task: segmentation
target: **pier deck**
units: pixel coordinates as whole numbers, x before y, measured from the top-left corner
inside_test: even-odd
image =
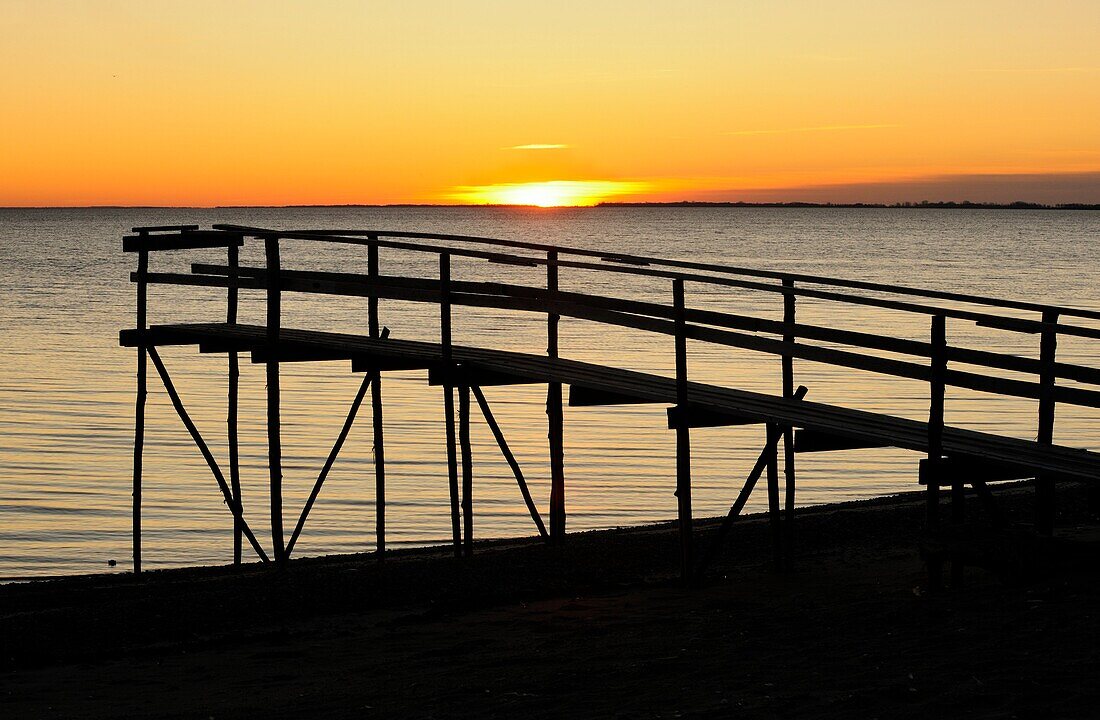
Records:
[[[429,383],[442,386],[452,537],[456,556],[473,553],[471,406],[475,399],[512,471],[540,535],[549,543],[563,543],[566,525],[563,388],[568,385],[570,405],[668,404],[668,426],[676,435],[675,490],[682,573],[687,580],[703,571],[762,477],[766,482],[775,564],[789,563],[796,487],[795,453],[894,447],[921,454],[913,466],[926,494],[925,548],[932,588],[938,585],[942,560],[952,559],[952,577],[961,577],[961,554],[937,548],[966,524],[966,487],[975,489],[995,526],[1002,521],[989,482],[1025,478],[1034,481],[1035,533],[1053,533],[1056,483],[1068,480],[1100,485],[1100,453],[1053,444],[1056,409],[1060,404],[1100,409],[1100,368],[1057,359],[1058,339],[1067,336],[1078,342],[1100,341],[1100,311],[931,289],[470,236],[379,230],[282,230],[218,224],[208,231],[192,226],[140,228],[123,240],[123,251],[137,254],[136,326],[120,333],[120,344],[138,349],[134,461],[134,570],[141,570],[141,501],[147,359],[151,359],[179,415],[210,468],[233,517],[234,562],[239,564],[244,539],[264,562],[269,557],[243,516],[237,434],[239,354],[266,366],[271,559],[287,560],[369,389],[373,431],[377,555],[385,553],[385,467],[382,389],[384,372],[426,369]],[[344,360],[365,377],[288,543],[283,536],[280,363]],[[692,530],[691,428],[756,423],[766,425],[766,443],[707,552],[696,563]],[[928,422],[805,400],[807,389],[795,383],[794,359],[927,383]],[[482,391],[482,385],[545,384],[551,486],[548,527]],[[171,344],[228,355],[228,474],[221,467],[187,412],[156,348]],[[559,357],[558,326],[563,318],[663,335],[674,339],[674,378]],[[781,393],[772,395],[695,381],[689,378],[687,340],[772,355],[780,361]],[[454,343],[451,318],[453,305],[546,316],[545,356]],[[948,386],[1037,402],[1037,429],[1034,441],[944,425],[944,408]],[[282,302],[287,292],[368,299],[368,334],[362,335],[283,327]],[[798,298],[928,318],[928,341],[797,321]],[[157,283],[226,293],[225,322],[148,325],[148,287]],[[380,321],[379,300],[426,303],[438,308],[438,343],[391,339]],[[947,343],[947,321],[1037,338],[1038,358]],[[331,257],[341,271],[284,269],[280,243],[367,251],[367,274],[345,272],[347,254]],[[782,320],[705,307],[707,299],[726,289],[780,296]],[[192,263],[189,272],[149,272],[151,254],[225,248],[226,265]],[[437,257],[438,275],[399,276],[380,273],[379,251]],[[528,269],[513,282],[453,281],[452,258],[493,263],[495,276],[508,275],[508,267]],[[614,295],[621,279],[670,281],[671,303],[652,302]],[[599,273],[607,295],[566,292],[558,287],[561,272]],[[262,293],[267,313],[264,326],[237,323],[240,292]],[[264,267],[242,266],[239,252],[249,238],[263,242]],[[949,523],[939,516],[944,487],[950,488]],[[529,285],[531,267],[545,270],[545,285]],[[708,289],[689,305],[685,286]]]

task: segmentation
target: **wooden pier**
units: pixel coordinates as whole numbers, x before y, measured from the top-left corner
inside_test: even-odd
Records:
[[[567,385],[569,405],[668,404],[668,428],[676,433],[676,478],[669,483],[676,496],[683,575],[686,580],[703,572],[761,477],[765,476],[776,566],[786,566],[792,553],[797,453],[892,446],[921,454],[914,475],[927,489],[927,556],[933,585],[939,582],[939,564],[952,556],[936,541],[966,523],[964,493],[970,485],[994,518],[997,502],[990,483],[1010,479],[1035,481],[1035,531],[1045,535],[1054,531],[1056,485],[1064,480],[1100,484],[1100,454],[1052,444],[1057,404],[1100,408],[1100,369],[1057,360],[1058,337],[1100,338],[1100,329],[1071,322],[1073,318],[1100,320],[1100,312],[926,289],[476,237],[376,230],[289,231],[231,225],[135,228],[122,247],[136,256],[137,325],[120,333],[120,344],[138,349],[133,491],[134,570],[141,572],[141,488],[147,360],[151,360],[178,413],[209,466],[233,518],[235,563],[245,541],[262,561],[286,562],[303,530],[310,511],[369,389],[375,454],[376,546],[379,559],[385,557],[385,467],[382,377],[395,370],[426,370],[428,382],[443,389],[452,536],[455,555],[470,555],[474,533],[472,459],[470,449],[471,397],[480,409],[516,479],[538,533],[548,543],[564,542],[567,512],[562,391]],[[280,364],[345,359],[364,378],[347,418],[288,540],[284,539],[280,431]],[[734,501],[714,544],[698,553],[692,531],[691,428],[743,424],[763,424],[765,436],[759,459]],[[929,417],[923,422],[811,401],[794,376],[795,359],[921,381],[928,386]],[[237,431],[239,354],[266,366],[271,524],[270,555],[246,520],[240,486]],[[481,389],[483,385],[545,384],[551,485],[547,525]],[[228,357],[228,479],[183,405],[156,348],[183,344]],[[675,376],[669,377],[559,357],[558,329],[561,318],[573,318],[673,337]],[[547,318],[547,354],[530,354],[453,343],[450,316],[455,306],[535,313]],[[773,395],[692,381],[688,367],[687,340],[778,355],[783,392]],[[1037,439],[1027,440],[946,426],[943,418],[948,386],[1037,401]],[[798,297],[899,311],[929,318],[927,342],[797,322],[796,309]],[[368,332],[362,335],[283,327],[281,308],[285,292],[368,298]],[[224,322],[148,325],[147,292],[150,283],[225,289],[227,306]],[[669,304],[559,290],[559,274],[570,269],[605,272],[610,289],[615,278],[630,274],[668,281]],[[359,247],[368,259],[368,273],[305,271],[283,267],[282,240]],[[735,288],[783,296],[781,320],[692,307],[688,290],[693,284]],[[413,301],[438,306],[439,343],[390,338],[379,318],[379,300]],[[1039,337],[1039,359],[947,344],[948,320]],[[452,257],[492,262],[497,267],[545,268],[544,285],[452,280]],[[149,253],[226,247],[226,265],[194,263],[190,272],[152,272]],[[439,258],[437,277],[382,275],[379,251],[426,253]],[[264,326],[236,322],[240,291],[263,292],[267,310]],[[264,267],[241,266],[240,247],[251,239],[264,243]],[[951,364],[1028,374],[1028,380],[953,368]],[[950,510],[947,523],[939,516],[945,488]],[[878,356],[868,350],[904,356],[905,360]],[[1024,319],[1008,312],[1035,314]]]

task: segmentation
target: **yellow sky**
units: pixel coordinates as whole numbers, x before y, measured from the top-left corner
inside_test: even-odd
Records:
[[[908,201],[905,190],[958,177],[961,193],[1003,175],[1052,180],[1070,202],[1094,192],[1100,166],[1100,2],[855,2],[566,2],[387,2],[0,0],[0,205],[395,203],[570,199],[730,199],[828,199],[829,189],[874,188]],[[533,182],[555,182],[536,192],[520,187]]]

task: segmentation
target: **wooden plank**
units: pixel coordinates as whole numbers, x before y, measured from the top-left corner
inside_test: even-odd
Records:
[[[1035,471],[1019,466],[1003,463],[996,463],[970,458],[956,458],[948,457],[940,460],[937,468],[926,458],[920,460],[918,479],[919,484],[927,486],[930,481],[942,487],[958,482],[969,484],[978,481],[986,483],[1027,479],[1035,477]]]
[[[551,293],[541,288],[493,282],[452,282],[452,303],[541,312],[552,302],[560,302],[570,315],[587,319],[599,319],[585,314],[584,307],[666,319],[672,319],[672,308],[662,304],[572,292]],[[784,342],[806,339],[929,358],[931,351],[930,343],[861,332],[803,324],[781,322],[746,315],[697,309],[686,309],[687,321],[699,324],[784,335]],[[361,274],[346,273],[286,271],[283,279],[292,281],[291,289],[310,292],[388,297],[402,287],[425,291],[421,293],[399,292],[395,298],[437,303],[438,284],[430,279],[382,277],[375,281]],[[1036,359],[975,349],[948,347],[948,361],[1038,375],[1043,365]],[[1055,363],[1056,376],[1100,385],[1100,369],[1078,365]],[[178,284],[217,285],[218,277],[200,278],[194,282],[187,282],[193,275],[161,273],[150,276],[150,281]],[[193,264],[192,271],[225,274],[225,266]],[[248,268],[250,276],[263,279],[263,269]],[[514,303],[508,299],[537,299],[539,303]],[[795,294],[787,294],[784,300],[785,306],[794,302]],[[466,298],[462,293],[488,297]]]
[[[766,421],[879,440],[884,444],[925,453],[928,447],[927,423],[920,421],[830,405],[809,402],[793,403],[778,396],[689,382],[689,402],[722,411],[761,417]],[[556,359],[507,351],[454,346],[454,360],[539,376],[549,381],[603,388],[611,392],[652,398],[656,402],[674,403],[677,395],[673,378],[570,360]],[[1095,482],[1100,481],[1100,454],[1062,446],[1041,447],[1033,441],[956,428],[944,428],[943,449],[946,454],[973,456],[1046,469],[1063,477]],[[364,336],[283,328],[281,338],[291,341],[400,358],[440,360],[440,344],[405,340],[372,341]],[[151,344],[183,343],[196,344],[202,339],[216,340],[264,338],[264,326],[228,325],[220,323],[199,323],[151,327],[146,335]]]
[[[361,243],[383,244],[381,237],[419,239],[478,244],[537,251],[548,254],[553,251],[555,263],[559,254],[595,258],[624,265],[669,267],[780,280],[788,280],[815,284],[905,295],[1040,312],[1050,309],[1059,310],[1062,314],[1100,319],[1100,311],[1052,306],[1047,304],[1003,299],[972,294],[840,278],[693,261],[667,259],[532,242],[449,234],[386,230],[278,231],[241,225],[217,224],[213,228],[261,235],[279,232],[280,236],[319,241],[356,242],[355,236],[368,236]],[[407,244],[406,249],[419,250],[423,252],[440,252],[444,247],[421,244]],[[527,256],[506,255],[505,257],[530,263],[538,260]],[[612,270],[607,266],[594,265],[599,269]],[[929,308],[936,311],[944,310],[939,308]]]
[[[527,384],[540,384],[545,381],[541,378],[485,368],[464,366],[449,371],[443,367],[437,365],[429,368],[428,380],[430,385],[437,386],[445,384],[452,378],[454,382],[461,382],[472,385],[487,386],[522,385]]]
[[[150,252],[225,247],[232,245],[243,246],[243,240],[241,235],[217,231],[187,230],[177,234],[157,235],[140,235],[123,237],[123,252],[137,252],[146,251]]]
[[[163,232],[173,231],[178,232],[188,230],[198,230],[200,225],[161,225],[159,226],[152,226],[132,227],[130,231],[140,233]]]
[[[386,541],[386,488],[383,409],[381,389],[381,368],[377,368],[375,381],[371,389],[373,448],[375,471],[376,525],[376,551],[379,561],[384,560]],[[388,329],[383,330],[380,325],[378,296],[371,296],[368,302],[368,331],[371,339],[386,339],[389,333]],[[379,276],[379,257],[377,245],[370,245],[368,249],[368,274],[370,279],[376,281]]]
[[[665,404],[661,401],[648,396],[631,395],[613,392],[601,389],[572,384],[569,388],[568,404],[572,407],[581,407],[636,404]]]
[[[825,452],[890,447],[891,443],[881,438],[876,438],[839,434],[832,432],[818,430],[814,428],[802,428],[794,430],[793,452],[798,453]]]
[[[697,428],[731,426],[758,424],[764,421],[760,418],[711,410],[704,407],[689,405],[684,407],[674,406],[667,409],[667,428],[676,429],[682,426],[689,428]]]

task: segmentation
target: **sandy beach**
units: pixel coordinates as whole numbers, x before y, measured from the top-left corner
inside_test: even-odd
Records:
[[[370,555],[296,560],[285,570],[214,568],[154,572],[137,581],[128,576],[93,576],[0,587],[3,672],[0,712],[4,717],[631,717],[1092,717],[1100,694],[1092,683],[1100,668],[1096,563],[1065,562],[1067,553],[1037,553],[1034,565],[1007,575],[969,568],[963,586],[930,596],[918,554],[920,498],[909,496],[807,509],[799,514],[796,570],[778,574],[769,567],[767,522],[751,515],[736,527],[720,559],[699,587],[685,588],[676,579],[674,528],[666,525],[571,535],[562,549],[523,541],[481,543],[474,558],[456,560],[443,548],[394,553],[381,567]],[[1016,489],[1007,493],[1005,507],[1018,515],[1026,510],[1029,493]],[[1080,490],[1063,493],[1063,507],[1081,507]],[[1061,522],[1079,525],[1088,519],[1067,514]]]

